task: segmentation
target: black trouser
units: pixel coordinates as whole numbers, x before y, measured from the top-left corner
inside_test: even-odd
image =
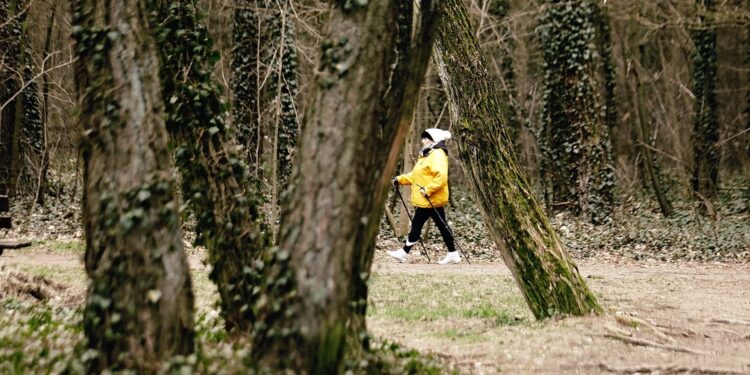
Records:
[[[456,251],[452,234],[446,225],[447,221],[444,208],[443,207],[431,208],[425,208],[417,207],[411,224],[410,232],[407,238],[407,241],[403,249],[407,254],[411,250],[412,246],[417,243],[421,235],[421,232],[427,219],[431,217],[438,228],[444,241],[450,253]]]

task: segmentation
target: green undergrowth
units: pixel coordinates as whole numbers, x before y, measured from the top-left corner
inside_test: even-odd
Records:
[[[653,196],[642,194],[623,197],[621,193],[609,221],[601,225],[593,225],[581,218],[567,213],[552,214],[550,219],[566,247],[575,258],[585,258],[642,261],[660,261],[735,262],[746,263],[750,261],[750,184],[747,180],[729,181],[726,185],[735,187],[722,189],[708,212],[704,212],[699,203],[689,199],[671,197],[675,213],[667,219],[663,217]],[[449,224],[453,229],[460,247],[471,256],[473,260],[495,262],[502,262],[500,254],[484,223],[482,216],[473,198],[465,188],[458,186],[450,191],[454,196],[451,204],[446,207]],[[433,226],[423,237],[426,245],[445,250],[437,228]],[[385,218],[381,224],[379,241],[396,239]],[[396,218],[402,208],[399,201],[394,208]]]
[[[422,354],[416,350],[406,348],[393,342],[387,341],[377,341],[371,344],[370,350],[358,361],[347,363],[346,368],[346,374],[422,374],[426,375],[449,374],[458,374],[458,371],[447,369],[443,363],[438,359],[431,355]]]
[[[26,299],[6,298],[0,302],[0,374],[41,373],[60,373],[81,374],[85,373],[87,363],[97,356],[96,351],[87,350],[83,331],[82,311],[77,302],[67,307],[52,303],[43,303]],[[215,373],[249,373],[251,344],[245,340],[231,339],[227,334],[216,303],[218,297],[215,286],[209,281],[205,270],[194,270],[192,276],[196,302],[195,330],[196,334],[196,351],[193,355],[174,357],[164,364],[163,372],[170,374]],[[410,349],[393,342],[378,339],[371,341],[370,350],[359,360],[346,362],[346,369],[352,374],[443,374],[451,372],[439,358]],[[81,282],[85,275],[80,267],[62,267],[26,265],[17,267],[20,271],[45,277],[56,282],[69,285],[73,294],[84,294],[85,284]],[[454,316],[459,319],[504,319],[504,313],[487,304],[477,303],[466,309],[439,313],[445,316]],[[391,279],[378,276],[371,283],[371,291],[375,296],[390,293],[385,288],[393,288],[401,280],[411,282],[415,280]],[[456,279],[464,288],[476,282],[472,280],[468,282]],[[425,287],[434,281],[431,276],[426,276]],[[427,293],[427,288],[420,288],[416,293]]]
[[[705,213],[696,202],[689,201],[674,201],[674,215],[667,218],[663,217],[656,203],[645,198],[629,198],[613,212],[612,221],[605,225],[593,226],[565,215],[554,216],[553,222],[572,255],[578,258],[674,262],[681,261],[750,263],[750,207],[746,206],[750,202],[739,195],[742,191],[723,191],[715,201],[711,211]]]

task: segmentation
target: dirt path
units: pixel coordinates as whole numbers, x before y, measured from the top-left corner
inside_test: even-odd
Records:
[[[600,317],[573,318],[505,327],[480,326],[466,328],[466,321],[456,322],[463,328],[478,331],[483,339],[476,343],[440,339],[423,333],[424,329],[391,322],[370,322],[369,327],[377,335],[394,339],[409,346],[447,357],[463,370],[477,374],[510,373],[588,374],[593,373],[639,373],[750,374],[750,269],[747,265],[675,264],[628,265],[579,262],[579,269],[606,308],[607,313]],[[422,264],[407,265],[391,263],[380,263],[375,266],[376,273],[436,274],[501,275],[510,277],[509,271],[501,264],[446,266]],[[452,322],[440,322],[432,329],[441,329]]]
[[[462,319],[458,321],[404,321],[397,319],[369,319],[368,324],[373,334],[443,357],[465,372],[480,374],[508,373],[589,374],[593,373],[730,374],[750,374],[750,265],[682,264],[617,264],[580,261],[579,269],[608,311],[601,317],[571,318],[541,322],[528,321],[517,325],[488,324],[487,319]],[[79,275],[66,280],[72,294],[83,294],[85,286],[80,255],[73,253],[56,253],[37,248],[29,250],[6,252],[0,259],[0,265],[24,269],[49,269],[62,273],[69,272]],[[398,264],[378,259],[374,266],[374,273],[383,277],[390,275],[474,276],[510,279],[509,271],[501,264],[483,264],[451,266],[440,266],[432,264]],[[432,333],[452,324],[477,333],[479,340],[466,341],[437,337]],[[189,257],[193,270],[204,270],[201,253],[193,252]]]

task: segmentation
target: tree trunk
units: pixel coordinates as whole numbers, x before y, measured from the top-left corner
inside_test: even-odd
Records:
[[[610,22],[609,17],[602,5],[598,3],[593,3],[592,8],[593,12],[592,17],[592,21],[596,28],[596,39],[597,51],[600,58],[602,71],[601,76],[601,81],[603,85],[605,113],[604,118],[604,123],[608,130],[612,140],[615,155],[617,155],[617,148],[614,144],[614,136],[618,121],[618,114],[616,92],[616,82],[617,78],[612,53],[612,44]]]
[[[262,154],[262,130],[260,125],[259,88],[259,68],[261,37],[258,23],[260,19],[257,13],[256,0],[236,0],[233,21],[233,35],[234,45],[231,64],[232,68],[232,124],[238,135],[238,142],[243,147],[245,160],[256,179],[260,177],[260,173]]]
[[[187,355],[193,351],[193,297],[190,278],[182,244],[179,214],[180,203],[175,197],[171,175],[163,108],[158,76],[159,64],[143,1],[127,0],[92,1],[73,1],[73,35],[75,39],[77,88],[82,107],[80,121],[83,129],[84,185],[83,213],[86,238],[85,268],[90,281],[84,315],[84,327],[89,347],[99,353],[90,365],[89,372],[130,369],[145,373],[157,372],[162,361],[173,355]]]
[[[50,80],[49,74],[44,74],[42,92],[43,107],[42,119],[43,123],[42,128],[42,155],[40,168],[38,175],[35,202],[43,207],[45,203],[45,200],[48,188],[48,169],[50,160],[48,139],[49,131],[49,102]],[[54,30],[57,6],[56,2],[52,8],[50,15],[45,37],[45,41],[44,52],[46,58],[51,56],[52,31]]]
[[[594,224],[604,223],[612,209],[614,179],[608,130],[601,115],[602,108],[596,84],[593,79],[599,70],[592,56],[594,52],[589,46],[595,44],[596,34],[593,19],[597,5],[590,0],[570,0],[566,1],[551,1],[545,12],[544,28],[542,33],[545,70],[545,86],[543,120],[544,157],[542,174],[552,186],[552,206],[583,214]]]
[[[643,165],[647,176],[642,177],[644,180],[648,180],[657,200],[664,218],[672,215],[673,210],[672,206],[662,188],[659,175],[658,170],[654,162],[655,158],[650,148],[650,143],[648,140],[650,132],[649,120],[645,117],[647,116],[643,108],[643,90],[638,68],[634,67],[632,70],[633,78],[632,77],[631,94],[633,99],[635,115],[634,125],[637,136],[636,140],[638,149],[643,159]]]
[[[694,165],[692,183],[693,190],[701,200],[715,197],[718,185],[719,149],[718,151],[719,129],[717,109],[716,79],[717,69],[717,32],[714,25],[715,0],[696,0],[700,7],[700,28],[692,32],[696,50],[694,56],[693,79],[693,92],[696,99],[695,104],[695,115],[693,131],[693,151]]]
[[[29,55],[30,41],[26,31],[26,4],[22,1],[1,1],[0,6],[0,14],[4,14],[0,26],[0,40],[3,40],[2,61],[0,68],[0,82],[3,82],[3,92],[0,96],[0,106],[2,106],[2,125],[0,125],[0,145],[5,155],[2,157],[3,169],[0,173],[0,184],[4,185],[11,196],[17,192],[26,194],[35,192],[34,184],[37,175],[36,170],[41,164],[42,145],[42,123],[40,105],[36,84],[33,80],[32,60]]]
[[[406,136],[405,139],[402,155],[403,160],[402,163],[403,166],[402,173],[409,173],[413,168],[413,153],[412,146],[415,130],[414,122],[412,121]],[[407,235],[410,227],[410,221],[409,217],[410,215],[408,207],[404,207],[400,197],[397,203],[401,205],[399,212],[399,231],[396,235],[400,237]],[[406,203],[409,204],[410,191],[410,187],[406,186],[400,186],[398,189],[398,193],[404,198]]]
[[[412,33],[413,2],[395,1],[334,3],[323,48],[315,96],[307,116],[294,174],[293,193],[282,214],[280,245],[264,281],[267,299],[258,305],[264,325],[254,334],[254,356],[262,366],[275,370],[290,368],[296,373],[340,373],[344,355],[356,356],[367,348],[365,317],[367,302],[367,285],[377,232],[388,187],[416,104],[416,100],[429,57],[436,13],[433,2],[424,0],[420,8],[424,11],[418,32]]]
[[[276,194],[278,198],[288,187],[299,130],[298,111],[297,103],[298,83],[297,75],[298,65],[297,49],[295,35],[294,23],[289,10],[291,6],[291,0],[286,0],[278,10],[279,50],[280,58],[274,73],[278,87],[277,98],[280,106],[278,115],[279,121],[276,152],[278,176],[276,183],[278,187]],[[275,203],[279,205],[279,198]]]
[[[0,106],[10,103],[4,107],[0,107],[0,186],[0,190],[8,193],[12,192],[11,169],[13,162],[13,156],[17,151],[14,147],[14,140],[18,137],[15,133],[16,115],[15,105],[13,101],[9,102],[20,88],[14,76],[18,71],[22,34],[22,16],[14,17],[16,13],[15,1],[5,0],[0,0],[0,21],[0,41],[0,55],[2,59],[0,66]]]
[[[571,258],[543,212],[520,171],[512,152],[512,143],[506,134],[507,124],[494,87],[493,78],[485,67],[477,40],[472,31],[466,8],[460,0],[446,0],[444,17],[436,44],[434,59],[449,96],[449,106],[463,169],[468,175],[477,201],[492,235],[535,317],[543,318],[559,314],[582,315],[601,311],[594,295],[588,288]]]
[[[213,80],[213,67],[218,59],[218,53],[212,50],[212,42],[192,0],[175,0],[150,9],[157,15],[159,43],[163,61],[161,73],[163,85],[163,99],[168,109],[166,123],[175,144],[175,160],[182,177],[182,191],[197,219],[197,231],[203,235],[212,267],[209,277],[216,283],[221,299],[222,314],[228,331],[239,334],[249,332],[254,320],[252,306],[256,295],[252,289],[259,283],[259,273],[253,269],[255,261],[260,259],[269,239],[260,208],[257,185],[225,125],[225,108],[218,86]]]
[[[515,48],[515,43],[512,37],[512,32],[508,24],[508,18],[510,7],[507,0],[492,0],[489,10],[489,14],[496,18],[501,36],[506,37],[501,40],[499,47],[493,51],[497,74],[496,77],[499,77],[499,83],[498,90],[505,99],[500,105],[506,104],[508,106],[503,110],[507,115],[508,129],[508,135],[514,143],[514,148],[519,154],[521,150],[520,139],[521,125],[520,118],[522,109],[517,100],[518,96],[515,73],[513,66],[513,52]]]

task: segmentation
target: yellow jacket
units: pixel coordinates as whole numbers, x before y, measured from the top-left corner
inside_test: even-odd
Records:
[[[448,204],[449,199],[448,180],[448,160],[447,151],[444,145],[438,144],[424,153],[421,153],[416,164],[410,173],[404,174],[397,177],[399,183],[403,185],[412,185],[411,190],[411,203],[415,206],[425,208],[431,208],[430,203],[419,190],[424,187],[428,196],[434,207],[442,207]]]

